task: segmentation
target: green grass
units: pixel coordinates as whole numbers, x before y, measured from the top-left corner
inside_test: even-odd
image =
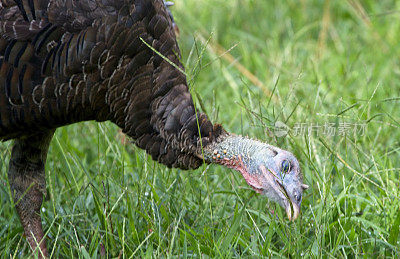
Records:
[[[310,1],[190,0],[178,1],[172,9],[181,32],[179,40],[193,95],[214,122],[220,122],[230,131],[251,136],[291,151],[299,158],[306,182],[310,187],[303,200],[301,217],[294,222],[288,222],[282,209],[252,191],[238,173],[216,166],[203,166],[197,170],[185,171],[167,168],[153,161],[142,151],[130,144],[123,145],[116,127],[110,123],[82,123],[58,129],[51,146],[46,166],[47,196],[41,215],[48,235],[47,243],[54,258],[125,257],[157,258],[162,257],[301,257],[399,257],[400,191],[399,181],[400,163],[400,2],[386,0]],[[10,154],[11,142],[0,143],[0,250],[3,256],[29,257],[29,249],[22,235],[22,229],[12,204],[6,171]],[[337,132],[333,137],[322,131],[296,135],[295,128],[299,123],[324,125],[329,122]],[[273,136],[275,121],[281,121],[292,128],[288,137]],[[366,125],[365,134],[358,132],[339,135],[345,123]],[[237,67],[238,63],[252,72],[262,83],[257,86]],[[236,59],[233,63],[216,53],[219,45],[226,50]]]

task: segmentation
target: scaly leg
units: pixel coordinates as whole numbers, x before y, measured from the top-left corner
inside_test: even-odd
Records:
[[[50,142],[55,130],[51,130],[27,137],[16,139],[13,146],[9,166],[8,177],[16,209],[23,227],[28,242],[33,252],[39,255],[39,258],[48,256],[41,221],[40,210],[46,189],[45,176],[45,171],[44,169],[48,150]]]

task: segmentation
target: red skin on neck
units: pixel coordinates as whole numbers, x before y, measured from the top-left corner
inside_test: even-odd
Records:
[[[258,193],[262,193],[261,185],[262,187],[262,185],[256,175],[250,174],[247,169],[243,162],[242,158],[239,154],[237,157],[227,158],[226,157],[216,161],[219,164],[235,170],[240,172],[245,179],[248,184],[249,185]]]

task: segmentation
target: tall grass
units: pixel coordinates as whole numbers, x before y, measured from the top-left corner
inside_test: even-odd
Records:
[[[292,151],[299,158],[306,183],[311,186],[303,198],[301,218],[294,222],[288,222],[282,209],[251,190],[239,174],[217,166],[205,166],[193,171],[169,169],[153,161],[141,150],[128,143],[113,124],[86,122],[58,129],[51,146],[46,167],[47,193],[42,212],[49,247],[53,257],[119,257],[123,258],[180,257],[317,257],[399,257],[400,189],[400,66],[400,3],[387,0],[309,1],[190,0],[178,1],[172,9],[181,33],[179,41],[194,98],[214,122],[220,122],[230,131],[251,136]],[[0,248],[4,257],[29,257],[29,249],[22,234],[22,229],[12,204],[6,174],[11,142],[0,143]],[[291,128],[285,137],[277,136],[275,126],[278,120]]]

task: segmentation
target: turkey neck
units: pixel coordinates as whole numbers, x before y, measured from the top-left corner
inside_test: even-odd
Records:
[[[236,170],[242,173],[249,172],[248,168],[256,166],[258,154],[263,153],[270,157],[273,157],[277,154],[275,150],[277,148],[259,141],[238,135],[226,133],[218,138],[215,142],[211,143],[204,148],[200,156],[208,163],[219,164]]]

